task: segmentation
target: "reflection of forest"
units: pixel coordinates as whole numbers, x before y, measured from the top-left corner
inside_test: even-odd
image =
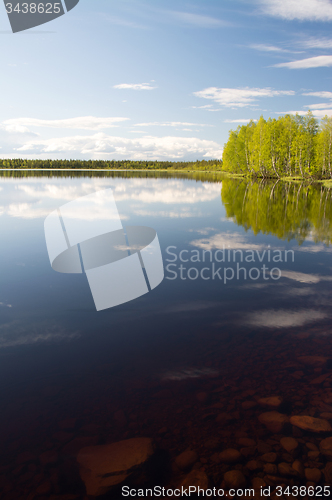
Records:
[[[301,244],[307,238],[311,237],[315,243],[322,242],[330,245],[332,238],[332,218],[331,189],[321,185],[288,183],[282,181],[270,182],[262,180],[261,182],[235,179],[224,179],[222,185],[222,201],[225,205],[227,217],[232,217],[237,224],[243,226],[246,230],[250,229],[255,233],[273,234],[279,238],[290,240],[294,238]]]
[[[3,178],[30,178],[34,177],[38,178],[42,177],[55,178],[82,178],[86,177],[91,178],[156,178],[169,179],[173,178],[182,179],[191,179],[203,182],[221,182],[223,176],[221,172],[185,172],[180,170],[176,172],[139,170],[133,171],[128,170],[124,171],[109,171],[87,170],[78,170],[74,171],[70,170],[48,170],[0,170],[0,180]]]

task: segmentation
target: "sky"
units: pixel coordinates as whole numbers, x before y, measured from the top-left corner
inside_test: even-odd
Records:
[[[318,119],[332,114],[332,0],[167,0],[80,0],[79,4],[67,14],[39,27],[19,33],[12,34],[4,5],[0,5],[1,76],[0,157],[37,159],[166,160],[172,161],[220,158],[230,130],[260,116],[276,118],[285,113],[306,113],[309,108]]]

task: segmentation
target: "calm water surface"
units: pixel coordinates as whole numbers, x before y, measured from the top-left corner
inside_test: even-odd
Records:
[[[330,332],[332,273],[331,247],[332,225],[331,193],[329,189],[313,185],[252,182],[224,179],[212,175],[176,176],[118,173],[105,175],[0,177],[0,339],[1,451],[0,482],[3,498],[50,498],[54,495],[71,495],[75,498],[84,498],[84,490],[74,465],[75,453],[85,445],[100,444],[138,436],[151,436],[171,459],[190,446],[199,452],[201,466],[214,484],[220,483],[227,467],[210,460],[213,453],[207,444],[218,435],[220,448],[234,447],[239,436],[257,439],[270,439],[257,417],[263,411],[255,406],[258,397],[280,395],[289,405],[284,411],[289,415],[297,410],[318,417],[325,410],[311,402],[317,395],[317,385],[310,385],[314,378],[327,372],[319,365],[302,366],[298,360],[303,355],[331,356]],[[123,224],[149,226],[157,231],[164,260],[165,280],[153,291],[133,301],[105,311],[96,312],[85,275],[62,274],[52,271],[46,248],[43,223],[49,213],[68,201],[106,188],[112,188]],[[322,399],[330,389],[329,374],[319,386]],[[45,465],[40,456],[52,449],[57,457]]]

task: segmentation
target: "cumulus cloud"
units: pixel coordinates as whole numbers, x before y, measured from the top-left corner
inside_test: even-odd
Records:
[[[122,84],[114,85],[113,88],[118,89],[122,89],[141,90],[152,90],[157,88],[157,87],[150,84],[150,83],[130,84],[124,83]]]
[[[118,123],[129,120],[129,118],[121,117],[108,117],[102,118],[91,116],[87,116],[83,117],[76,117],[76,118],[48,120],[31,118],[18,118],[5,120],[2,124],[6,131],[12,131],[25,132],[29,130],[28,127],[58,128],[67,129],[75,129],[98,130],[117,126]]]
[[[31,140],[16,150],[22,152],[30,152],[34,154],[51,153],[83,154],[92,157],[101,157],[101,155],[112,155],[112,158],[125,158],[134,160],[143,158],[152,159],[167,159],[192,158],[198,156],[209,158],[222,158],[222,147],[217,143],[213,141],[199,139],[194,137],[190,138],[169,136],[165,137],[144,136],[144,137],[130,139],[121,137],[110,136],[103,133],[99,133],[89,136],[74,136],[59,138]]]
[[[332,114],[332,109],[325,109],[321,110],[319,109],[315,109],[317,110],[312,110],[314,116],[318,118],[324,118],[326,116],[331,116]]]
[[[288,95],[294,95],[295,91],[281,91],[270,88],[251,88],[247,87],[243,88],[224,88],[210,87],[193,93],[195,96],[206,99],[210,99],[224,107],[245,107],[253,105],[258,98],[265,97],[272,97]]]
[[[332,66],[332,55],[320,55],[322,56],[317,56],[309,58],[294,61],[283,63],[276,64],[274,67],[282,68],[283,67],[290,69],[302,69],[322,67],[328,67]]]
[[[289,20],[299,20],[303,21],[307,20],[312,21],[328,21],[332,20],[332,4],[331,0],[259,0],[263,13],[273,16]]]
[[[17,134],[24,134],[29,133],[29,129],[25,126],[21,125],[17,123],[8,123],[4,122],[0,124],[0,129],[5,131],[5,132]],[[6,121],[8,122],[12,121],[10,120]]]
[[[331,108],[332,108],[332,103],[318,103],[320,104],[315,104],[305,105],[304,107],[306,108],[318,110],[322,109]]]
[[[320,91],[318,92],[310,92],[304,93],[301,95],[307,96],[311,96],[320,97],[326,99],[332,99],[332,92],[328,91]]]

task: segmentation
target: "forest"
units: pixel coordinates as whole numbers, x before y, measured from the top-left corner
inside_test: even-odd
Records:
[[[227,217],[232,218],[234,222],[248,230],[252,230],[255,235],[259,233],[274,235],[281,239],[289,241],[295,239],[300,245],[307,239],[311,239],[316,243],[323,243],[327,245],[332,243],[332,190],[318,183],[273,181],[267,179],[258,181],[253,179],[236,179],[228,178],[223,180],[221,193],[222,201],[225,206]]]
[[[319,122],[309,110],[305,116],[287,114],[276,119],[272,118],[265,120],[262,115],[257,122],[251,120],[247,125],[239,126],[235,131],[231,130],[223,154],[223,171],[232,173],[241,174],[264,178],[273,177],[277,178],[294,176],[307,177],[318,179],[332,178],[332,117],[326,116]]]
[[[175,162],[169,161],[154,161],[110,160],[38,160],[16,159],[0,159],[0,169],[43,169],[48,170],[67,169],[80,170],[84,169],[93,170],[101,170],[105,169],[110,170],[180,170],[213,171],[221,171],[222,160],[210,160],[182,161]]]

